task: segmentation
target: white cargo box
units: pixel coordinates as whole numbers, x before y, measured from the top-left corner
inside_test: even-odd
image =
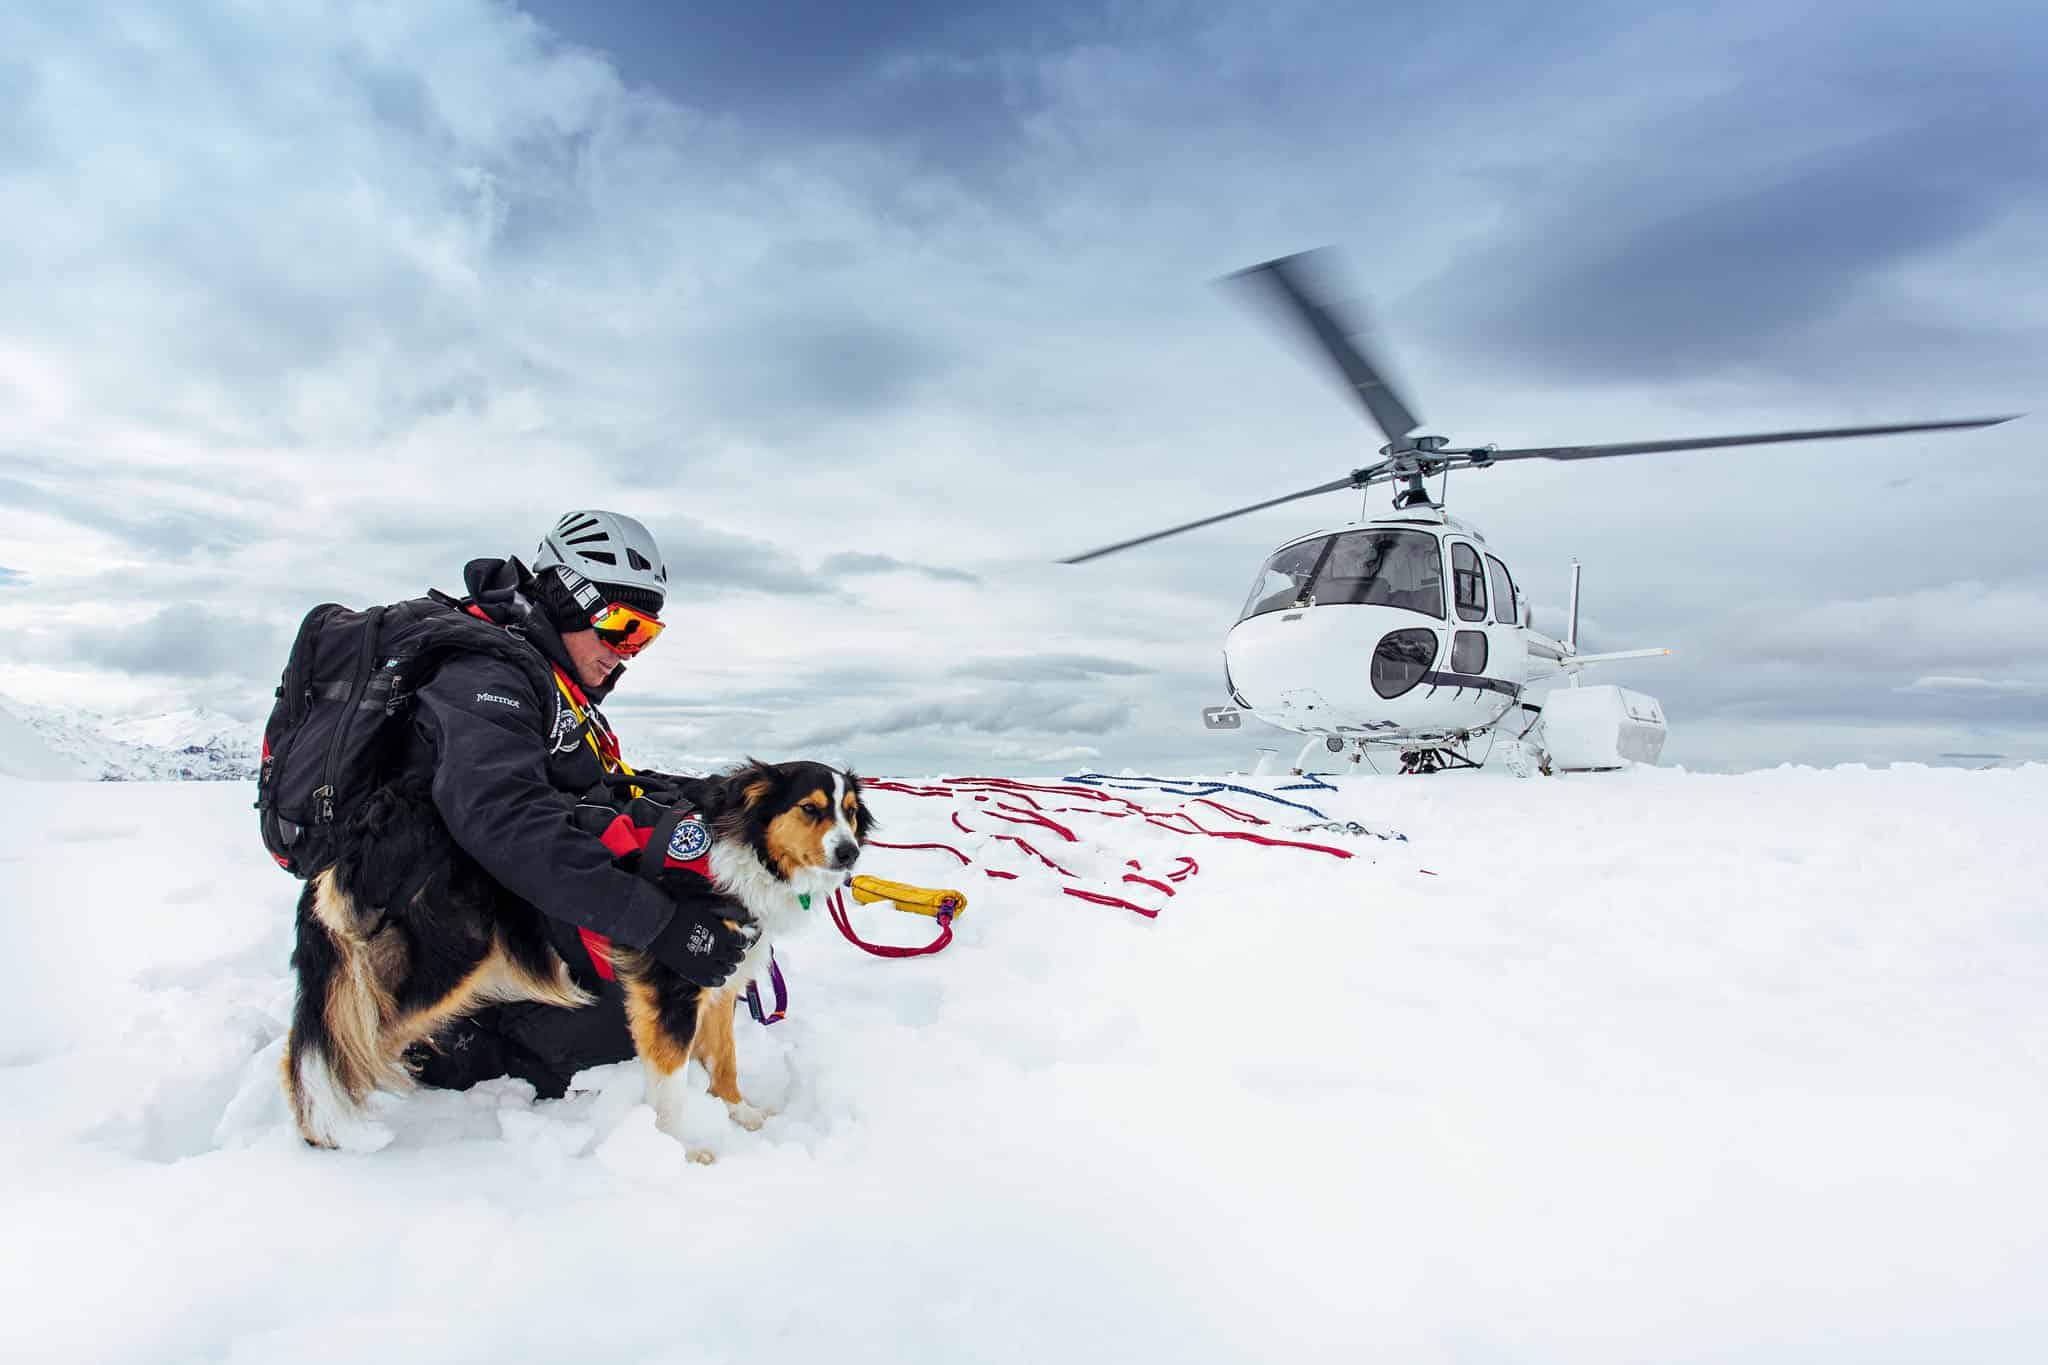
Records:
[[[1553,770],[1620,768],[1631,762],[1656,763],[1668,730],[1657,699],[1614,685],[1572,687],[1562,686],[1552,689],[1542,702],[1542,744]]]

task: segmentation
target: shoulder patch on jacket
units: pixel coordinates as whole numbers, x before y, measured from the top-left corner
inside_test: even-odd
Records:
[[[700,816],[691,815],[678,822],[667,846],[667,857],[677,863],[691,863],[705,856],[711,843],[711,837]]]

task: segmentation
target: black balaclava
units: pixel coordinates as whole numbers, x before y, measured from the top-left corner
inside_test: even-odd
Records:
[[[580,606],[560,579],[557,569],[550,567],[539,571],[534,577],[538,606],[558,632],[565,633],[590,629],[590,613]],[[661,594],[640,586],[612,584],[592,579],[592,583],[608,602],[617,602],[658,618],[664,600]]]

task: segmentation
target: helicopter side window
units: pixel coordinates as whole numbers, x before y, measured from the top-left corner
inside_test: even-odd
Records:
[[[1461,542],[1452,542],[1451,552],[1455,599],[1458,616],[1463,620],[1474,621],[1484,620],[1486,615],[1485,576],[1478,553],[1471,545]]]
[[[1504,624],[1517,625],[1515,589],[1508,571],[1503,562],[1490,554],[1487,559],[1492,585],[1495,619]]]
[[[1444,618],[1441,557],[1437,537],[1426,532],[1389,529],[1371,529],[1338,535],[1315,581],[1315,597],[1319,604],[1345,603],[1392,606]]]
[[[1240,621],[1262,613],[1291,609],[1306,604],[1314,578],[1316,566],[1329,542],[1327,538],[1318,538],[1284,548],[1273,555],[1262,568],[1247,599]]]

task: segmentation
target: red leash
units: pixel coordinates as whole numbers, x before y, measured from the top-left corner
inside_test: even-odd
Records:
[[[939,935],[932,943],[922,947],[902,947],[869,943],[858,937],[852,928],[845,904],[844,887],[834,890],[828,903],[828,909],[834,923],[848,941],[871,955],[888,958],[909,958],[937,953],[949,945],[953,937],[952,922],[955,914],[950,910],[941,909],[935,916],[940,929]]]

